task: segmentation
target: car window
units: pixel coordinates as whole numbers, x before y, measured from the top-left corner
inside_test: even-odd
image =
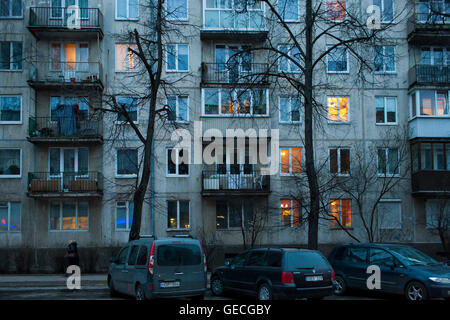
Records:
[[[313,268],[328,269],[329,265],[325,258],[319,253],[314,251],[297,251],[293,252],[286,252],[287,260],[287,266],[290,268],[309,269]]]
[[[238,266],[243,266],[245,262],[246,258],[248,254],[248,252],[247,252],[240,254],[234,257],[232,261],[231,265],[235,267]]]
[[[124,247],[119,253],[118,258],[118,264],[125,264],[125,263],[128,253],[129,246]]]
[[[282,252],[278,250],[271,250],[267,253],[265,261],[265,265],[271,267],[281,267],[282,261]]]
[[[147,246],[141,246],[139,252],[137,260],[136,265],[146,265],[148,261],[147,258],[148,253],[148,249]]]
[[[191,265],[199,265],[202,261],[202,257],[199,245],[187,244],[171,244],[169,245],[159,245],[157,248],[157,264],[160,266],[168,266]]]
[[[246,266],[263,266],[264,264],[264,259],[266,252],[267,251],[257,250],[259,251],[255,251],[251,252],[247,261]]]
[[[139,246],[135,245],[131,248],[131,251],[128,260],[128,265],[135,265],[136,260],[138,252]]]
[[[367,257],[367,248],[352,247],[348,247],[344,256],[344,260],[355,263],[366,263]]]
[[[343,247],[339,247],[335,249],[334,256],[332,258],[335,260],[342,260],[344,257],[345,249],[347,248]]]
[[[383,266],[384,265],[385,267],[388,263],[393,264],[395,263],[395,259],[390,253],[385,250],[381,249],[371,248],[370,250],[369,263],[373,265]]]

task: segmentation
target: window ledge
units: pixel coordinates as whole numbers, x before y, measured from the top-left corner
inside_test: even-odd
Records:
[[[115,178],[118,179],[134,179],[138,177],[137,175],[116,175]]]
[[[353,230],[353,227],[331,227],[328,229],[333,230],[342,230],[343,232],[344,228],[346,230]]]
[[[399,124],[396,122],[394,123],[376,123],[377,126],[395,126]]]
[[[328,124],[331,125],[350,125],[352,124],[351,121],[341,122],[343,121],[328,121]]]
[[[166,228],[166,232],[189,232],[192,230],[189,228]]]

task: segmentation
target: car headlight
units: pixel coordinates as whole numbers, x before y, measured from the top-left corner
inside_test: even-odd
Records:
[[[429,277],[429,281],[430,280],[434,282],[446,284],[450,284],[450,278],[436,277]]]

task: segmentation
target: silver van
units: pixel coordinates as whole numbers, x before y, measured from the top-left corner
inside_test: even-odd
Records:
[[[108,274],[108,284],[112,297],[119,293],[133,296],[138,300],[168,297],[172,298],[183,297],[190,297],[203,300],[207,285],[206,258],[200,242],[196,239],[184,237],[177,237],[160,239],[150,236],[142,236],[139,240],[132,241],[122,248],[116,256],[111,258]]]

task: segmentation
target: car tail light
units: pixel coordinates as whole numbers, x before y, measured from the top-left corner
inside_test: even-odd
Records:
[[[148,270],[151,275],[153,275],[154,261],[155,242],[153,242],[152,245],[149,259],[148,266]]]
[[[335,273],[333,269],[331,271],[331,280],[334,281],[335,281]]]
[[[292,272],[282,272],[282,281],[280,281],[284,284],[287,284],[294,283],[294,276]]]
[[[203,260],[204,264],[203,262],[204,266],[204,272],[207,272],[207,268],[206,255],[202,245],[201,245]]]

